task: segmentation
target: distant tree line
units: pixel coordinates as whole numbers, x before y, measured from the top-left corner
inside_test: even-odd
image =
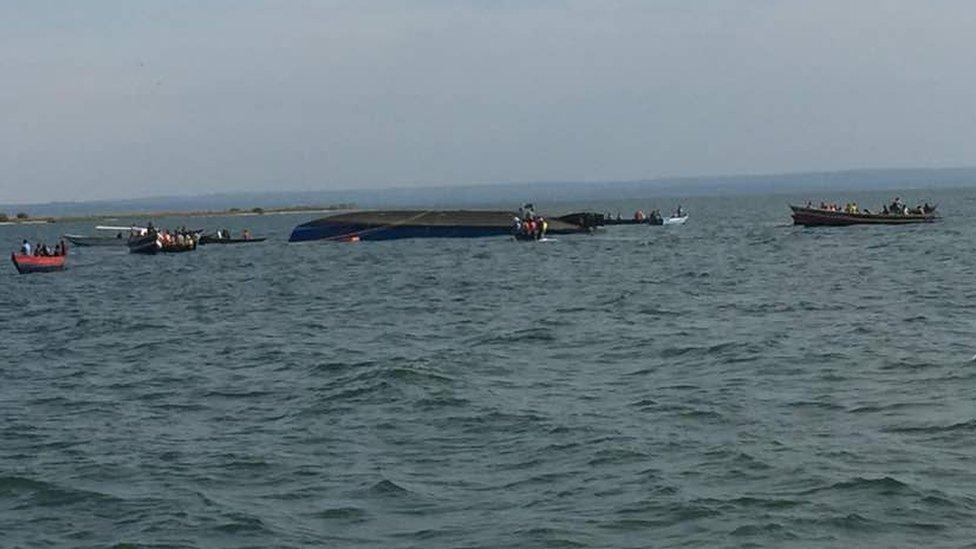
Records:
[[[26,212],[19,212],[15,214],[14,218],[21,221],[26,220],[30,217]],[[6,213],[0,212],[0,222],[8,222],[11,220],[10,216]]]
[[[266,208],[260,207],[254,207],[250,209],[250,213],[261,214],[268,212],[288,212],[334,210],[348,210],[357,208],[354,203],[340,203],[329,205],[308,205],[281,207]],[[240,213],[246,211],[238,207],[232,207],[227,210],[228,213]]]

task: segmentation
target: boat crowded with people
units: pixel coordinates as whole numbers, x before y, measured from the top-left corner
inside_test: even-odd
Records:
[[[796,206],[790,205],[793,220],[795,225],[811,226],[844,226],[860,224],[889,225],[898,225],[924,223],[931,223],[940,219],[936,212],[936,206],[926,203],[910,208],[896,197],[890,205],[884,205],[879,212],[873,212],[859,207],[856,202],[846,203],[843,208],[834,203],[821,203],[818,208],[810,202],[805,206]]]
[[[19,252],[11,253],[11,259],[15,267],[20,274],[60,271],[64,270],[68,253],[68,247],[63,240],[52,249],[45,244],[39,243],[32,247],[27,240],[24,240]]]
[[[636,225],[660,225],[669,224],[658,209],[654,209],[646,213],[642,210],[636,210],[632,216],[628,217],[624,217],[618,212],[615,216],[610,213],[577,212],[560,216],[556,219],[587,228],[593,228],[607,226]],[[684,217],[686,220],[686,215],[678,217]]]
[[[173,253],[178,253],[194,251],[197,246],[198,232],[181,229],[173,231],[165,230],[158,230],[150,225],[148,228],[132,232],[127,242],[130,253],[142,254]]]

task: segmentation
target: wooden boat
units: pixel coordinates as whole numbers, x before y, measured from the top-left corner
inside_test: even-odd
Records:
[[[934,212],[934,207],[930,213],[912,214],[891,214],[853,213],[825,210],[817,208],[801,207],[791,205],[792,217],[795,225],[812,226],[845,226],[859,224],[897,225],[920,223],[930,223],[940,219]]]
[[[649,223],[649,218],[638,219],[632,218],[625,218],[621,219],[611,218],[606,218],[602,224],[606,226],[631,225],[640,225]]]
[[[67,255],[53,256],[38,256],[13,253],[11,255],[12,261],[20,274],[59,271],[64,270],[66,261]]]
[[[191,240],[189,244],[164,243],[157,233],[151,231],[148,235],[130,237],[127,242],[130,253],[144,254],[171,253],[180,253],[192,251],[196,250],[196,242]]]
[[[663,225],[663,220],[658,214],[652,213],[643,218],[630,217],[628,218],[620,218],[610,217],[605,214],[589,212],[577,212],[557,217],[558,220],[585,228],[592,228],[604,226],[643,225]]]
[[[221,238],[214,235],[204,235],[199,238],[198,244],[202,245],[211,244],[242,244],[263,242],[267,239],[263,237],[259,238]]]
[[[563,222],[588,229],[594,228],[609,224],[617,224],[615,220],[608,219],[605,214],[601,213],[587,212],[576,212],[567,214],[554,218]],[[629,222],[629,220],[620,220],[622,221]]]
[[[77,246],[88,247],[94,246],[101,247],[122,247],[127,245],[127,238],[120,233],[114,236],[83,235],[66,234],[62,237]]]

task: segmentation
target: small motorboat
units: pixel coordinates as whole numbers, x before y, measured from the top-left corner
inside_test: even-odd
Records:
[[[59,271],[64,270],[66,261],[67,255],[47,256],[37,256],[12,253],[11,256],[12,261],[20,274],[26,274],[30,273]]]
[[[127,243],[127,239],[121,232],[114,236],[100,235],[84,235],[64,234],[63,238],[70,242],[74,245],[84,247],[124,247]]]
[[[673,216],[663,219],[662,224],[665,225],[678,225],[683,224],[688,220],[688,215],[686,214],[681,216]]]

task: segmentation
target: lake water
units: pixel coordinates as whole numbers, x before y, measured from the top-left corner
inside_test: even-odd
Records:
[[[0,529],[3,547],[740,547],[971,546],[976,538],[976,275],[976,190],[900,194],[939,202],[945,221],[928,226],[807,229],[791,226],[786,204],[808,198],[787,196],[687,199],[690,221],[681,227],[620,227],[535,245],[495,239],[286,244],[290,229],[311,215],[156,220],[159,225],[244,228],[271,238],[266,244],[203,247],[194,253],[147,257],[110,249],[74,248],[66,272],[20,276],[8,262],[0,271],[0,418]],[[1,248],[13,250],[22,237],[52,241],[62,232],[87,232],[88,225],[0,226]],[[559,206],[630,212],[637,207],[670,209],[675,199]],[[844,196],[875,207],[894,193]]]

